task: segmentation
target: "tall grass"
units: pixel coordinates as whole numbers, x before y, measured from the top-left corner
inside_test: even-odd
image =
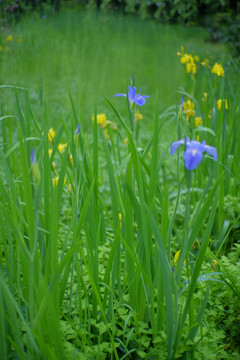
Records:
[[[158,107],[155,116],[153,134],[144,150],[138,147],[132,130],[112,103],[106,99],[116,118],[117,126],[116,132],[107,124],[108,140],[105,136],[102,128],[98,128],[96,110],[94,116],[92,138],[81,129],[79,133],[75,132],[79,119],[72,100],[72,114],[68,121],[63,121],[58,133],[49,143],[48,130],[51,124],[48,120],[46,106],[42,104],[45,124],[40,125],[32,112],[28,92],[24,90],[25,95],[24,114],[16,91],[16,100],[18,111],[15,120],[6,116],[2,118],[4,151],[1,151],[1,290],[1,306],[3,317],[1,323],[1,346],[5,358],[14,354],[19,358],[68,358],[79,352],[91,351],[97,359],[104,338],[110,341],[112,358],[123,358],[140,349],[128,348],[126,339],[118,336],[117,320],[121,307],[127,307],[129,314],[123,327],[126,329],[129,316],[134,316],[135,324],[148,323],[151,330],[153,344],[159,338],[159,334],[166,333],[166,355],[168,359],[178,358],[182,342],[195,341],[208,298],[208,290],[200,303],[196,304],[194,294],[201,275],[201,269],[214,224],[218,230],[224,225],[221,215],[225,176],[232,175],[231,191],[240,191],[236,164],[231,169],[224,164],[226,156],[222,151],[221,134],[216,135],[219,163],[201,165],[192,176],[191,184],[182,180],[182,167],[178,162],[175,177],[179,184],[179,190],[175,201],[170,206],[167,177],[159,182],[159,175],[165,161],[158,157],[161,138]],[[184,220],[180,229],[175,228],[175,218],[181,201],[185,208]],[[77,338],[72,354],[69,348],[68,335],[69,327]],[[58,145],[64,134],[68,140],[65,152],[60,152]],[[180,257],[173,271],[173,251],[181,247]],[[198,254],[193,255],[192,246],[196,238],[201,239]],[[128,149],[122,149],[122,139],[128,137]],[[59,176],[57,182],[53,182],[53,165]],[[36,151],[36,161],[31,161],[31,146]],[[158,353],[154,348],[148,351],[157,358]],[[65,181],[72,186],[69,192],[66,188]],[[182,282],[185,277],[187,281],[185,288]],[[208,176],[202,177],[203,169]],[[49,147],[53,151],[49,157]],[[130,107],[130,120],[133,115]],[[168,145],[163,152],[168,152]]]

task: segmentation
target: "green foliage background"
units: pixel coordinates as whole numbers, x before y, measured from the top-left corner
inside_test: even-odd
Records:
[[[94,8],[128,14],[130,13],[143,18],[151,18],[164,23],[180,23],[189,25],[198,24],[205,26],[209,30],[212,41],[219,41],[227,43],[233,52],[234,56],[239,57],[240,51],[240,18],[239,11],[240,6],[238,0],[229,1],[225,0],[218,1],[200,0],[165,0],[161,1],[145,0],[45,0],[0,0],[0,18],[3,26],[8,22],[18,21],[23,14],[35,12],[40,12],[43,16],[51,14],[59,10],[61,6],[77,8]]]

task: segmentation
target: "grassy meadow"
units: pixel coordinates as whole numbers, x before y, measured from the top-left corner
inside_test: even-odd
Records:
[[[104,97],[112,98],[114,93],[126,91],[131,73],[142,86],[142,92],[151,96],[151,100],[146,111],[148,115],[145,121],[152,123],[151,115],[155,106],[154,97],[157,91],[161,109],[165,108],[178,102],[179,96],[177,92],[184,84],[184,73],[179,65],[179,60],[176,55],[182,45],[197,52],[200,47],[202,57],[206,57],[217,53],[222,60],[225,48],[219,45],[213,46],[206,42],[208,36],[207,32],[198,28],[184,28],[180,26],[163,25],[132,17],[101,13],[74,12],[70,11],[61,13],[56,17],[47,17],[43,19],[38,15],[19,23],[14,27],[3,34],[1,58],[1,83],[25,87],[30,90],[31,106],[38,106],[40,89],[42,84],[44,96],[50,106],[48,112],[55,126],[71,112],[71,104],[69,98],[69,92],[71,92],[76,108],[81,118],[81,122],[88,126],[95,105],[101,113],[108,110]],[[4,99],[4,104],[10,104],[9,112],[15,104],[11,92],[4,90],[1,95]],[[200,78],[196,90],[199,95],[204,91],[205,78]],[[13,35],[13,40],[9,42],[4,41],[8,35]],[[119,104],[121,111],[125,109],[124,105]],[[4,51],[5,47],[9,47],[9,51]]]
[[[240,149],[239,132],[240,98],[239,69],[223,45],[207,43],[207,32],[200,28],[164,25],[134,17],[112,14],[65,10],[53,17],[36,14],[6,29],[0,36],[0,299],[0,339],[1,359],[78,359],[155,359],[240,359],[240,282],[239,278],[240,230]]]

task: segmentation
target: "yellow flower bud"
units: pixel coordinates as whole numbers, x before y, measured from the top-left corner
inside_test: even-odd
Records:
[[[69,154],[68,159],[69,163],[72,164],[73,162],[73,158],[72,154]]]
[[[53,128],[50,128],[48,134],[48,141],[51,142],[52,142],[53,138],[54,140],[55,134],[55,130],[54,132]]]
[[[137,122],[143,119],[143,116],[139,111],[138,109],[137,112],[135,114],[135,121]]]
[[[225,109],[228,110],[228,100],[227,99],[223,100],[225,101]]]
[[[59,143],[58,148],[58,149],[60,153],[64,151],[64,150],[67,146],[67,143],[63,144]]]
[[[122,215],[119,211],[119,216],[120,230],[122,227]]]
[[[218,262],[215,260],[213,260],[214,265],[217,266],[218,266]]]
[[[195,127],[198,127],[199,125],[203,125],[202,117],[198,116],[199,117],[195,117]]]
[[[175,253],[174,260],[175,265],[176,264],[179,258],[180,254],[180,250],[179,250]]]
[[[48,150],[49,158],[51,157],[53,150],[49,148]]]
[[[54,187],[56,187],[58,183],[59,177],[58,176],[52,179],[53,188]]]
[[[192,64],[192,73],[194,76],[197,72],[196,68],[196,64],[194,64],[196,63]]]
[[[220,112],[222,105],[222,99],[218,99],[217,102],[217,108]]]

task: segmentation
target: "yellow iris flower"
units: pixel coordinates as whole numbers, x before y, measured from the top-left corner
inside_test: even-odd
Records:
[[[190,60],[189,55],[188,54],[184,54],[181,59],[182,60],[180,60],[182,64],[185,64],[189,62]]]
[[[215,63],[211,71],[213,73],[217,75],[218,76],[222,76],[222,78],[224,74],[224,70],[221,64]]]
[[[186,72],[191,74],[194,75],[197,73],[197,70],[195,62],[199,62],[199,57],[197,55],[193,57],[191,54],[182,54],[182,56],[180,60],[181,63],[186,65]]]
[[[97,124],[103,126],[101,127],[106,127],[108,122],[107,123],[107,118],[105,113],[100,113],[102,114],[97,114]],[[94,121],[94,114],[92,117],[92,121]]]

